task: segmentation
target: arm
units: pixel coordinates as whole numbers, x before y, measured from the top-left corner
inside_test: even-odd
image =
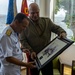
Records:
[[[61,33],[62,33],[66,34],[66,31],[62,28],[59,26],[55,24],[50,20],[49,19],[49,24],[51,25],[49,25],[51,29],[51,31],[59,35],[59,37]],[[63,35],[64,34],[62,34],[62,35]]]
[[[35,63],[33,62],[26,63],[21,61],[20,61],[17,59],[13,57],[6,57],[6,61],[12,63],[16,65],[28,67],[30,68],[34,68],[36,66],[32,65]]]
[[[19,36],[22,47],[22,48],[29,49],[30,52],[33,52],[33,50],[30,45],[29,45],[25,35],[24,30]]]
[[[28,43],[25,36],[24,31],[19,35],[20,41],[22,46],[21,47],[23,48],[22,51],[28,53],[28,55],[31,55],[31,58],[34,59],[36,58],[36,54]],[[30,50],[28,51],[28,50]],[[29,51],[31,51],[29,52]],[[32,52],[30,53],[30,52]],[[26,50],[27,50],[27,51]]]

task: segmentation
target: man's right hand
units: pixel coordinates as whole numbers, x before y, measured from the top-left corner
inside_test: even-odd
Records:
[[[22,52],[26,53],[30,55],[30,53],[29,49],[27,49],[23,48],[22,51]]]
[[[36,65],[33,64],[36,62],[28,62],[27,64],[26,62],[26,67],[31,68],[36,68]]]

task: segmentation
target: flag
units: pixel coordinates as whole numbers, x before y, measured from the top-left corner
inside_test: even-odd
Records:
[[[10,24],[13,20],[15,16],[17,13],[16,0],[9,0],[8,11],[7,15],[6,24]]]
[[[22,0],[21,12],[28,16],[28,9],[27,0]]]
[[[27,17],[28,15],[28,11],[27,0],[22,0],[21,12],[25,14]],[[26,53],[27,58],[27,62],[31,61],[30,60],[30,53]],[[31,75],[30,70],[31,69],[27,68],[27,72],[26,73],[27,75]]]

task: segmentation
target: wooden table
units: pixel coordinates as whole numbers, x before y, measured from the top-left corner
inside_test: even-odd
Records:
[[[63,75],[63,70],[65,65],[68,66],[72,67],[72,60],[75,60],[75,45],[72,45],[66,49],[63,53],[59,55],[59,59],[61,66],[60,64],[62,75]]]

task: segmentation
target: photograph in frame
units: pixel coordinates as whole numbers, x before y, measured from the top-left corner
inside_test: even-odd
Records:
[[[42,49],[42,51],[41,51],[37,54],[36,63],[38,69],[41,69],[43,67],[52,60],[56,57],[61,53],[73,43],[75,41],[70,40],[66,38],[67,39],[57,37],[53,39],[47,46]]]

